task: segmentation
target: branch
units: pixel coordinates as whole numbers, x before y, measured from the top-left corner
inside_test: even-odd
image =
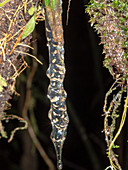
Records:
[[[26,87],[26,95],[25,102],[22,113],[23,118],[28,121],[28,131],[31,138],[35,146],[39,152],[42,158],[43,158],[45,162],[48,166],[50,170],[55,170],[55,166],[54,165],[44,150],[36,136],[31,124],[27,114],[29,106],[29,102],[31,97],[31,87],[33,78],[37,69],[38,64],[37,63],[34,59],[33,62],[33,64],[32,69],[27,80]]]

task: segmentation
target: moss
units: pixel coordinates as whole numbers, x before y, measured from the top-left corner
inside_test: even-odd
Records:
[[[127,112],[128,98],[128,1],[126,0],[91,0],[89,4],[86,9],[86,11],[90,16],[90,22],[91,24],[100,36],[101,38],[101,44],[103,44],[103,53],[105,54],[105,58],[104,59],[103,64],[109,71],[115,80],[115,82],[114,83],[106,94],[104,105],[104,114],[105,116],[104,121],[104,125],[105,141],[106,139],[108,149],[107,150],[108,158],[109,158],[112,169],[116,170],[117,169],[121,169],[120,165],[117,158],[117,155],[114,153],[113,148],[118,148],[115,144],[115,142],[121,131],[125,121]],[[119,116],[118,110],[121,103],[123,93],[127,96],[125,100],[124,109],[119,127],[116,134],[115,133],[115,129],[117,128],[116,124],[116,120]],[[109,95],[113,95],[112,99],[109,104],[107,104]],[[108,119],[112,119],[111,120],[111,123],[107,123],[110,122]]]
[[[104,48],[105,58],[104,65],[106,67],[110,70],[110,66],[112,71],[111,73],[112,75],[119,74],[124,75],[128,75],[127,73],[128,63],[127,64],[128,56],[128,42],[127,44],[128,38],[128,19],[127,21],[128,15],[128,4],[127,0],[105,0],[104,2],[101,0],[91,0],[89,4],[86,9],[86,11],[90,16],[91,20],[90,18],[91,26],[95,25],[94,26],[94,28],[97,32],[97,33],[101,35],[101,44],[104,44]],[[111,61],[109,67],[105,64],[106,63],[109,58]],[[124,53],[125,55],[125,60],[124,57]],[[108,49],[109,46],[109,51]]]

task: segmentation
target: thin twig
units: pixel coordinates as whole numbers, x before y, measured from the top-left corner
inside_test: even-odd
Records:
[[[69,0],[68,3],[67,16],[66,26],[67,25],[68,25],[69,16],[69,12],[70,8],[71,0]]]

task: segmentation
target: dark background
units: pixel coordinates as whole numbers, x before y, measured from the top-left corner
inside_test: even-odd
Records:
[[[68,25],[66,25],[66,21],[68,1],[64,0],[63,5],[63,21],[65,45],[65,56],[66,74],[64,82],[65,89],[68,95],[67,100],[68,112],[70,121],[68,129],[67,138],[64,144],[63,153],[63,170],[104,170],[109,164],[109,162],[106,153],[106,144],[104,139],[103,126],[103,117],[101,116],[103,113],[103,107],[105,94],[112,84],[113,81],[107,69],[103,67],[103,60],[104,56],[102,53],[102,45],[99,45],[100,39],[94,30],[90,27],[89,20],[89,16],[85,12],[85,6],[88,2],[85,0],[72,0],[70,8]],[[34,77],[32,86],[31,103],[32,109],[30,108],[28,115],[33,122],[32,124],[36,134],[42,146],[52,161],[56,166],[56,157],[53,144],[50,139],[51,125],[47,115],[49,110],[50,104],[47,95],[47,90],[49,82],[48,78],[46,76],[46,71],[48,67],[48,51],[46,43],[45,28],[45,22],[40,22],[36,27],[36,41],[31,42],[37,44],[37,57],[43,62],[43,66],[38,64],[38,68]],[[0,169],[11,170],[47,170],[48,168],[46,164],[36,149],[31,140],[27,131],[18,131],[11,143],[7,143],[7,140],[1,138],[0,145]],[[17,91],[22,95],[19,97],[13,96],[13,100],[9,101],[12,103],[12,109],[7,112],[21,115],[22,109],[23,108],[26,91],[26,81],[32,66],[32,58],[26,57],[30,67],[17,79]],[[125,130],[119,141],[121,147],[119,151],[121,164],[127,169],[127,156],[126,152],[127,148],[126,141],[127,130]],[[8,126],[7,129],[19,123],[15,121],[11,121]],[[35,113],[32,116],[31,113]]]

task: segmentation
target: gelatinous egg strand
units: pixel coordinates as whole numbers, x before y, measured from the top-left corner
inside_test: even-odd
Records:
[[[64,141],[65,141],[69,119],[67,113],[66,102],[65,102],[67,95],[64,89],[63,84],[65,74],[64,53],[64,40],[63,36],[62,17],[62,0],[53,0],[49,2],[45,0],[45,4],[46,32],[49,54],[49,67],[47,71],[47,75],[50,79],[50,83],[48,89],[48,99],[49,97],[51,103],[51,107],[49,113],[49,117],[51,121],[52,125],[52,129],[51,138],[54,144],[56,150],[57,158],[58,169],[62,169],[62,150]]]

